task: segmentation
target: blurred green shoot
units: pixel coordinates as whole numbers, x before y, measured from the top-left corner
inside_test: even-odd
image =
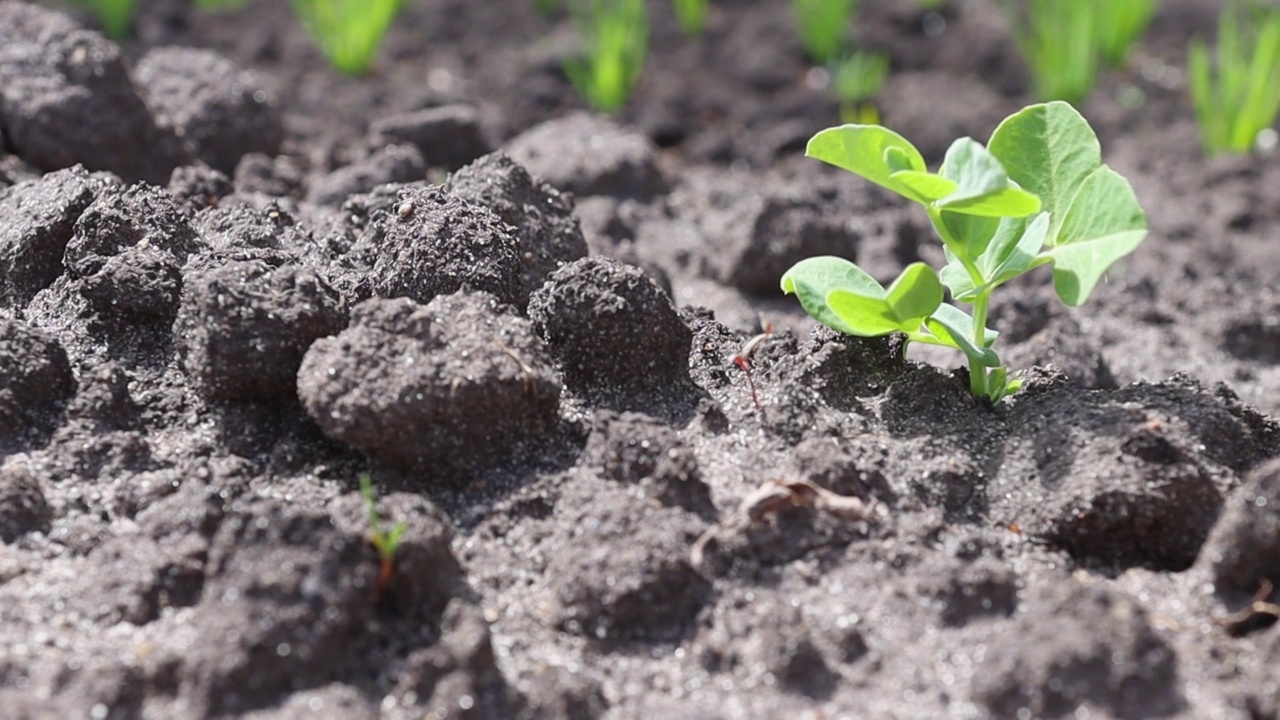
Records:
[[[835,96],[840,103],[841,121],[847,123],[873,125],[880,123],[876,106],[870,102],[880,91],[889,75],[889,59],[884,55],[860,50],[856,50],[831,65],[831,86]]]
[[[927,11],[939,11],[945,6],[948,0],[916,0],[916,4],[923,9]]]
[[[296,15],[334,68],[347,75],[362,75],[370,68],[382,38],[401,8],[402,0],[290,0]]]
[[[570,81],[591,107],[599,111],[612,113],[624,106],[642,70],[648,47],[649,24],[644,0],[569,0],[570,17],[578,39],[580,55],[565,60],[564,69]]]
[[[549,18],[555,15],[560,8],[561,4],[561,0],[534,0],[534,5],[537,12],[545,18]]]
[[[1031,74],[1036,95],[1043,100],[1062,100],[1075,104],[1081,104],[1092,91],[1098,72],[1098,50],[1096,13],[1096,0],[1027,0],[1024,16],[1014,18],[1015,39]],[[1100,0],[1104,2],[1120,2],[1124,0]]]
[[[842,52],[848,26],[857,9],[857,0],[792,0],[792,9],[803,48],[813,62],[820,64],[827,64],[837,59]]]
[[[1159,0],[1091,0],[1096,10],[1095,23],[1097,27],[1097,41],[1102,60],[1112,67],[1119,68],[1125,66],[1132,46],[1144,35],[1159,6]]]
[[[402,521],[393,526],[389,531],[384,529],[377,508],[377,499],[370,475],[366,473],[359,476],[360,491],[365,505],[370,529],[369,540],[379,555],[380,565],[377,583],[379,594],[389,588],[394,571],[394,558],[403,535],[407,528],[407,523]]]
[[[701,34],[705,26],[709,0],[673,0],[673,7],[679,23],[684,33],[689,36],[696,36]]]
[[[1232,2],[1223,8],[1219,21],[1216,51],[1213,61],[1203,39],[1192,40],[1189,53],[1190,88],[1205,151],[1209,155],[1223,153],[1246,154],[1254,148],[1265,130],[1273,126],[1280,112],[1280,7]]]
[[[243,7],[247,4],[248,0],[195,0],[195,4],[201,11],[208,12],[216,12],[237,9]]]
[[[137,0],[74,0],[75,4],[84,7],[94,14],[100,24],[105,35],[116,41],[125,40],[131,28],[133,16],[136,8]]]

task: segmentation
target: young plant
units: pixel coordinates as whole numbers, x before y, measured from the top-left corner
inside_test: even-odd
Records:
[[[291,0],[294,12],[334,68],[345,74],[354,76],[364,74],[370,68],[383,36],[400,10],[403,0]]]
[[[379,555],[380,560],[379,571],[375,588],[381,596],[390,586],[394,572],[394,558],[402,537],[407,528],[407,522],[399,522],[388,531],[383,528],[377,508],[377,500],[370,476],[366,473],[359,476],[360,489],[366,508],[370,530],[369,540]]]
[[[648,19],[644,0],[570,0],[569,8],[572,23],[578,38],[581,54],[564,62],[565,73],[579,93],[594,109],[605,112],[615,112],[623,106],[640,75],[648,48]]]
[[[826,64],[835,60],[840,54],[844,46],[848,26],[857,8],[857,0],[792,0],[792,8],[802,45],[812,61],[819,64]]]
[[[831,72],[832,89],[841,106],[840,110],[842,122],[850,123],[877,124],[878,114],[875,106],[869,102],[878,94],[888,77],[889,61],[885,55],[857,50],[833,64]]]
[[[1075,103],[1083,102],[1092,91],[1097,76],[1099,48],[1097,10],[1097,0],[1028,0],[1022,18],[1014,20],[1016,42],[1032,76],[1032,83],[1038,97],[1045,100],[1062,100]],[[1123,2],[1127,0],[1101,0],[1101,2]]]
[[[1002,121],[986,146],[966,137],[952,143],[938,172],[929,172],[919,151],[899,134],[877,125],[846,125],[821,131],[808,142],[807,155],[849,171],[922,205],[943,245],[948,264],[939,272],[924,263],[910,264],[888,288],[846,259],[828,256],[801,260],[781,278],[783,292],[796,295],[807,313],[837,331],[868,338],[901,332],[911,341],[956,348],[968,358],[971,392],[995,403],[1019,387],[992,347],[998,334],[986,327],[991,297],[996,288],[1040,266],[1052,265],[1056,293],[1069,307],[1083,304],[1109,266],[1135,249],[1147,234],[1145,216],[1127,180],[1102,163],[1099,141],[1085,119],[1067,102],[1032,105]],[[968,311],[943,302],[945,286],[954,302],[970,307]]]
[[[560,9],[560,0],[534,0],[534,4],[535,8],[540,15],[546,18],[552,17]]]
[[[208,12],[217,12],[241,8],[247,4],[248,0],[196,0],[196,5],[201,11]]]
[[[1126,64],[1131,48],[1144,34],[1159,7],[1159,0],[1088,0],[1094,5],[1098,50],[1103,60],[1111,67],[1122,67]]]
[[[119,41],[127,37],[132,24],[132,20],[136,8],[137,0],[74,0],[76,4],[86,8],[96,16],[103,30],[104,34],[113,39]]]
[[[696,36],[701,34],[704,28],[709,4],[708,0],[673,0],[673,7],[679,23],[684,33],[690,36]]]
[[[1245,154],[1253,149],[1263,131],[1273,126],[1280,112],[1280,7],[1243,7],[1237,2],[1224,7],[1219,20],[1215,63],[1213,68],[1205,43],[1197,38],[1190,46],[1189,61],[1190,88],[1206,154],[1230,153]]]

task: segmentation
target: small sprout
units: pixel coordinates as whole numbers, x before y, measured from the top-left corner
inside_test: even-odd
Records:
[[[561,4],[560,0],[534,0],[534,5],[537,12],[545,18],[549,18],[555,15],[560,8]]]
[[[613,113],[623,107],[640,76],[648,49],[648,18],[644,0],[569,0],[570,17],[580,46],[580,54],[563,62],[566,74],[580,95],[596,110]]]
[[[743,347],[740,353],[732,358],[732,362],[743,371],[747,378],[753,404],[758,414],[762,411],[752,373],[751,366],[751,360],[755,352],[773,333],[773,327],[770,322],[763,325],[763,332],[752,337]]]
[[[1042,99],[1081,103],[1091,94],[1098,74],[1099,42],[1097,38],[1096,0],[1029,0],[1021,19],[1013,22],[1015,39],[1031,74],[1037,96]],[[1105,2],[1121,2],[1125,0],[1101,0]]]
[[[843,49],[848,27],[857,9],[857,0],[792,0],[792,9],[802,46],[812,61],[819,64],[827,64],[836,59]]]
[[[196,0],[196,6],[201,10],[205,12],[215,12],[241,8],[247,4],[248,0]]]
[[[878,124],[879,116],[875,106],[869,102],[880,92],[889,75],[889,61],[886,56],[857,49],[847,56],[833,63],[831,75],[833,92],[840,103],[841,120],[847,123]]]
[[[404,0],[290,0],[295,14],[334,68],[347,75],[362,75],[371,67],[382,38],[400,10]]]
[[[1280,114],[1280,7],[1244,6],[1239,2],[1233,2],[1224,7],[1219,19],[1216,53],[1212,64],[1206,44],[1198,38],[1191,43],[1188,60],[1190,87],[1205,152],[1210,155],[1222,153],[1246,154],[1261,144]]]
[[[138,0],[74,0],[75,4],[85,7],[97,17],[105,35],[117,41],[123,40],[128,36]]]
[[[1231,615],[1217,619],[1218,623],[1225,626],[1231,634],[1237,633],[1258,617],[1269,617],[1280,619],[1280,605],[1267,601],[1274,589],[1273,583],[1268,579],[1263,579],[1258,590],[1253,597],[1248,605]]]
[[[709,0],[673,0],[673,7],[678,21],[683,32],[689,36],[696,36],[701,34],[704,30],[708,8]]]
[[[403,521],[395,524],[389,531],[384,530],[377,508],[377,499],[370,475],[366,473],[359,476],[360,490],[366,507],[370,531],[369,540],[379,555],[380,563],[375,589],[379,595],[384,594],[390,587],[394,572],[394,559],[402,537],[407,528],[407,523]]]
[[[1027,107],[1000,123],[986,146],[966,137],[953,142],[938,172],[929,172],[920,151],[903,137],[879,125],[846,125],[821,131],[808,142],[807,155],[849,171],[922,205],[943,245],[947,263],[940,272],[921,262],[910,264],[887,289],[850,261],[832,256],[804,259],[782,276],[782,291],[796,295],[806,311],[821,323],[846,334],[871,338],[902,332],[909,341],[955,348],[968,357],[971,393],[996,403],[1020,387],[1021,379],[1013,379],[992,347],[998,334],[986,327],[991,295],[1001,285],[1038,267],[1052,265],[1056,293],[1069,307],[1083,304],[1111,265],[1137,248],[1147,234],[1146,218],[1128,181],[1102,162],[1099,142],[1086,120],[1066,102],[1054,102]],[[970,306],[971,313],[944,302],[944,287],[954,302]]]
[[[1094,3],[1096,8],[1095,24],[1097,28],[1097,43],[1102,60],[1112,67],[1118,68],[1126,66],[1132,46],[1144,35],[1159,6],[1159,0],[1100,0]]]

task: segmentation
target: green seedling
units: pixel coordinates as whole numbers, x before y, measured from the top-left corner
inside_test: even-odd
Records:
[[[534,0],[534,5],[537,12],[542,16],[546,18],[552,17],[560,8],[561,3],[560,0]]]
[[[1219,20],[1215,61],[1211,63],[1209,51],[1202,39],[1192,41],[1189,54],[1190,87],[1204,148],[1207,154],[1229,153],[1246,154],[1254,148],[1265,130],[1272,127],[1280,113],[1280,7],[1244,6],[1233,2],[1224,8]]]
[[[796,295],[805,310],[817,320],[840,332],[868,338],[902,332],[909,341],[955,348],[968,358],[971,392],[996,403],[1019,387],[992,347],[998,334],[986,327],[992,293],[1000,286],[1040,266],[1051,265],[1056,293],[1069,306],[1082,305],[1110,266],[1135,249],[1146,236],[1146,218],[1127,180],[1102,163],[1100,144],[1086,120],[1067,102],[1032,105],[1002,121],[986,146],[967,137],[953,142],[938,172],[929,172],[921,153],[901,135],[879,125],[846,125],[824,130],[809,140],[807,155],[849,171],[923,206],[943,245],[948,264],[939,272],[924,263],[909,264],[887,289],[850,261],[832,256],[803,259],[780,280],[783,292]],[[968,311],[944,302],[944,287],[955,303],[969,307]]]
[[[879,121],[878,111],[870,101],[880,92],[889,75],[889,61],[886,56],[858,50],[833,64],[831,72],[832,89],[839,103],[842,122],[850,123],[875,124]]]
[[[811,60],[819,64],[826,64],[835,60],[842,53],[849,24],[856,11],[857,5],[856,0],[792,0],[792,9],[802,45]]]
[[[366,508],[370,530],[369,540],[379,555],[380,562],[375,591],[380,595],[389,589],[394,573],[394,559],[402,537],[407,528],[407,522],[398,522],[388,531],[383,528],[377,508],[377,498],[370,476],[366,473],[359,476],[360,489]]]
[[[1083,102],[1092,91],[1098,72],[1098,27],[1095,0],[1028,0],[1021,21],[1014,21],[1015,39],[1031,74],[1033,87],[1038,97],[1045,100],[1062,100],[1074,103]],[[1118,2],[1123,0],[1101,0],[1105,2]]]
[[[402,0],[290,0],[295,14],[334,68],[347,75],[362,75],[370,68],[385,33],[401,8]]]
[[[673,8],[682,30],[686,35],[695,36],[702,34],[705,25],[709,2],[705,0],[673,0]]]
[[[1103,61],[1111,67],[1122,67],[1127,63],[1131,48],[1145,33],[1159,6],[1159,0],[1088,0],[1094,5],[1098,50]]]
[[[137,0],[74,0],[75,4],[84,7],[94,14],[100,24],[105,35],[117,41],[123,40],[128,36],[136,8]]]
[[[201,11],[208,12],[218,12],[242,8],[247,4],[248,0],[196,0],[196,5]]]
[[[594,109],[605,112],[615,112],[624,106],[641,73],[648,47],[649,26],[644,0],[570,0],[569,8],[572,23],[579,42],[580,54],[564,62],[565,73],[579,93]]]

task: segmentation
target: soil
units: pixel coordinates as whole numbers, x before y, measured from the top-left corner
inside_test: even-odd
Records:
[[[0,0],[0,714],[7,718],[1233,718],[1280,719],[1280,634],[1271,582],[1280,582],[1280,170],[1275,154],[1203,160],[1185,93],[1185,42],[1213,25],[1213,0],[1167,0],[1129,69],[1109,74],[1083,110],[1098,130],[1108,162],[1131,179],[1151,221],[1151,236],[1079,310],[1061,307],[1042,273],[1001,291],[993,316],[1008,362],[1025,371],[1025,388],[995,409],[970,397],[958,358],[817,329],[775,285],[788,265],[813,253],[848,255],[885,281],[909,261],[940,259],[922,216],[864,183],[800,157],[804,141],[838,116],[791,32],[785,1],[714,0],[705,36],[683,38],[665,2],[653,2],[653,52],[630,106],[612,120],[583,113],[558,64],[573,45],[567,21],[536,16],[530,0],[420,0],[407,6],[370,77],[348,80],[331,74],[280,0],[206,17],[178,0],[143,0],[134,35],[120,46],[50,9]],[[883,119],[936,159],[955,136],[985,138],[1003,116],[1029,102],[1026,76],[995,0],[951,0],[935,15],[902,1],[864,0],[861,41],[892,56],[894,73],[879,101]],[[384,526],[406,524],[390,577],[382,577],[357,479],[371,473]],[[745,373],[734,360],[765,327]]]

